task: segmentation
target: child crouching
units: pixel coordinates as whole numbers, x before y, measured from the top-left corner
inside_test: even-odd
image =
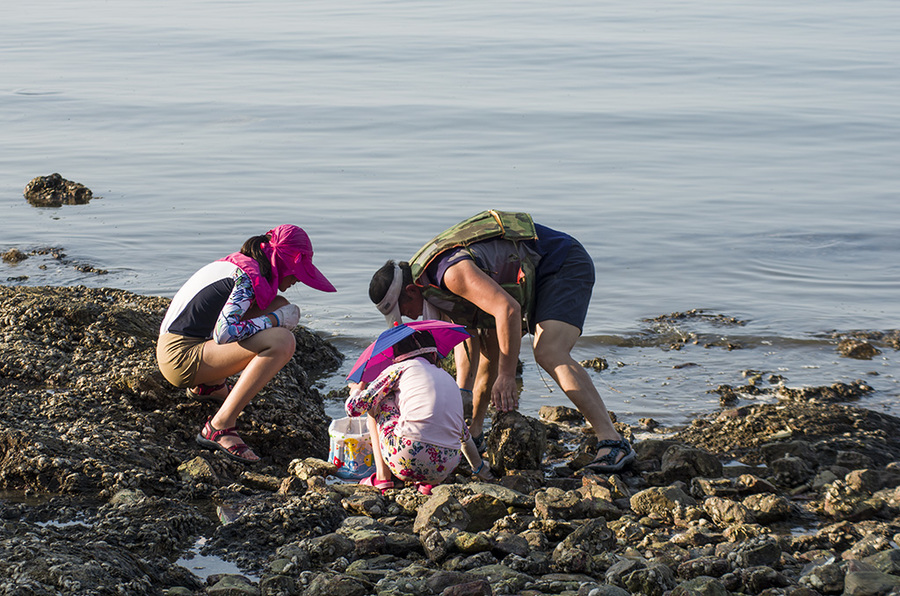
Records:
[[[368,414],[368,428],[371,433],[376,473],[360,482],[384,490],[394,487],[392,475],[404,481],[414,483],[421,493],[430,494],[432,486],[442,483],[458,465],[464,454],[475,475],[485,480],[494,479],[488,466],[481,458],[465,422],[460,391],[453,377],[438,365],[440,357],[433,338],[427,331],[417,331],[393,347],[393,364],[383,371],[371,384],[350,383],[351,394],[345,405],[349,416]]]

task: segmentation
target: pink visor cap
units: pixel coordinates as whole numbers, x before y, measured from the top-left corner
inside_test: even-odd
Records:
[[[294,225],[283,224],[267,232],[270,241],[262,244],[263,250],[269,255],[270,261],[277,272],[280,280],[289,275],[293,275],[301,282],[308,286],[321,291],[330,292],[336,292],[336,288],[327,279],[312,263],[313,249],[308,236],[304,230]]]

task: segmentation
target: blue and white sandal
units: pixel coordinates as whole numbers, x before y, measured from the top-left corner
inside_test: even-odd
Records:
[[[596,458],[583,468],[593,472],[606,473],[613,473],[618,472],[631,465],[635,459],[636,455],[630,444],[627,440],[622,439],[618,440],[600,440],[597,446],[598,449],[608,448],[609,452]],[[620,459],[616,460],[620,454],[624,454]]]

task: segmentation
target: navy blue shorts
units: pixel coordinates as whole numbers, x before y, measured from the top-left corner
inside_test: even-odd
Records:
[[[573,239],[571,247],[561,267],[552,274],[537,279],[534,311],[528,323],[531,333],[535,332],[536,324],[549,320],[561,321],[572,325],[582,330],[591,298],[595,277],[593,261],[585,249],[578,241]]]

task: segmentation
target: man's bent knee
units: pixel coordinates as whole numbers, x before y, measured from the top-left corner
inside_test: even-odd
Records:
[[[534,346],[533,352],[535,359],[539,366],[548,371],[552,370],[558,366],[564,364],[569,364],[572,360],[570,354],[562,348],[553,346],[539,344]]]

